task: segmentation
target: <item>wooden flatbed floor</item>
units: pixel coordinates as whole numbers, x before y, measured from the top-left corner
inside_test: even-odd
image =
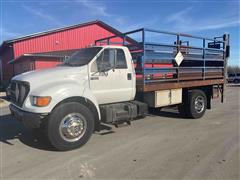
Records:
[[[153,83],[145,85],[137,85],[137,91],[144,92],[148,92],[162,90],[173,89],[182,88],[195,87],[202,86],[215,85],[219,85],[224,84],[224,79],[212,79],[210,80],[200,80],[176,82],[169,82]]]

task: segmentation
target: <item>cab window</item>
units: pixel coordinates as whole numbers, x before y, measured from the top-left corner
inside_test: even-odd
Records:
[[[115,49],[105,49],[103,53],[103,58],[102,63],[105,65],[110,66],[108,67],[113,68],[115,65]]]
[[[126,58],[123,50],[121,49],[105,49],[96,60],[93,64],[91,70],[93,72],[98,72],[104,69],[105,70],[109,70],[114,68],[117,69],[126,69],[127,67]]]
[[[116,52],[117,53],[116,58],[117,56],[116,63],[116,68],[121,69],[126,69],[127,67],[126,59],[124,51],[121,49],[117,49]]]
[[[105,71],[109,70],[113,68],[114,68],[115,64],[115,49],[105,49],[98,57],[95,62],[94,61],[91,68],[91,72],[99,72],[104,70]]]

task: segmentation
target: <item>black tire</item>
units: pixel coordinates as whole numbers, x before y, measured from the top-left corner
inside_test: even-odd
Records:
[[[193,90],[189,92],[189,96],[187,109],[187,113],[188,117],[195,119],[201,118],[204,114],[206,110],[207,104],[207,99],[205,93],[201,90]],[[195,102],[199,100],[201,100],[200,106],[195,106]],[[200,108],[201,107],[203,108]]]
[[[47,123],[45,127],[45,131],[47,135],[47,137],[52,146],[56,148],[58,150],[63,151],[75,149],[80,147],[86,143],[90,138],[94,130],[94,118],[92,112],[85,106],[79,103],[75,102],[67,102],[65,103],[60,105],[55,108],[49,117]],[[70,142],[64,139],[60,132],[60,127],[62,120],[68,115],[73,113],[77,113],[80,114],[84,119],[85,117],[86,127],[85,131],[82,135],[81,138],[73,142]]]

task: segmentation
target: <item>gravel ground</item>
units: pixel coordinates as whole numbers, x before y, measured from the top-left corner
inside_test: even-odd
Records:
[[[7,106],[1,107],[0,129],[1,167],[0,175],[2,179],[96,179],[212,179],[239,179],[239,149],[240,145],[239,136],[239,104],[240,86],[235,86],[227,87],[227,103],[221,104],[219,100],[214,100],[213,105],[213,109],[208,111],[203,118],[198,120],[184,119],[179,118],[177,113],[173,110],[166,109],[154,115],[150,115],[144,119],[135,121],[129,126],[118,128],[113,128],[112,131],[103,131],[106,133],[96,133],[86,145],[79,149],[66,152],[56,152],[41,138],[34,136],[26,131],[21,124],[9,115],[9,110]]]

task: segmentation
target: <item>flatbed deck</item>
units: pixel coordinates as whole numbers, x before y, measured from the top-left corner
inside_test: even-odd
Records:
[[[146,92],[180,88],[188,88],[200,86],[217,85],[221,88],[221,92],[223,92],[226,74],[227,59],[229,51],[229,35],[225,34],[219,37],[209,38],[202,37],[185,34],[168,32],[143,28],[118,35],[100,39],[94,42],[97,45],[102,45],[119,44],[128,47],[132,55],[135,67],[137,82],[136,80],[137,92]],[[177,57],[179,53],[183,58],[179,64]],[[121,42],[115,42],[117,37]],[[114,39],[114,43],[110,41]]]

